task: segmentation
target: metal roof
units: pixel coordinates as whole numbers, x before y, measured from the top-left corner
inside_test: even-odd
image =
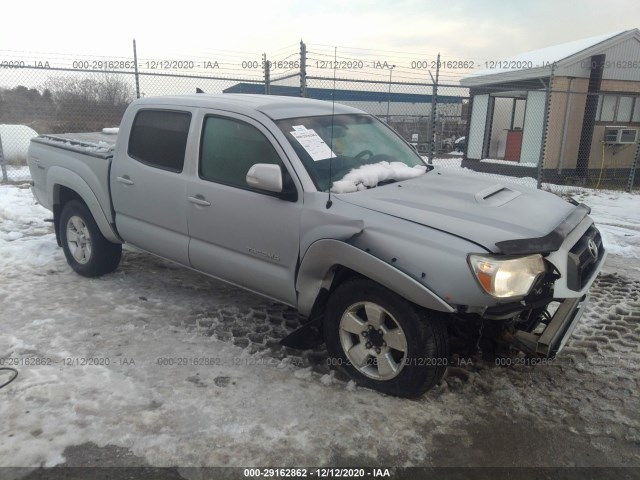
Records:
[[[555,63],[557,68],[588,58],[604,50],[635,36],[640,40],[640,30],[636,29],[615,32],[557,45],[519,54],[506,60],[497,63],[501,68],[479,70],[461,79],[461,85],[469,87],[482,86],[490,84],[511,82],[543,78],[548,78],[551,73],[551,65]],[[524,68],[517,68],[509,69],[501,66],[517,65],[524,65]]]

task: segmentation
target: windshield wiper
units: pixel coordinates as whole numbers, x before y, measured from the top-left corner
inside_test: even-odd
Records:
[[[395,179],[384,179],[386,180],[382,180],[377,183],[377,186],[387,185],[388,184],[395,183],[398,181]]]

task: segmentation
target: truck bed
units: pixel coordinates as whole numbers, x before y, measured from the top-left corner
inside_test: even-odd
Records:
[[[117,135],[98,132],[89,133],[73,133],[41,135],[32,139],[27,160],[33,180],[33,192],[38,200],[45,208],[52,209],[55,193],[52,185],[64,186],[80,194],[89,208],[97,223],[110,230],[114,222],[110,195],[109,178],[112,158],[114,154]],[[117,238],[112,236],[112,241]]]
[[[83,133],[73,133],[49,134],[41,135],[33,139],[34,142],[46,144],[51,146],[65,149],[101,158],[108,158],[112,157],[118,134],[108,134],[101,132],[85,132]]]

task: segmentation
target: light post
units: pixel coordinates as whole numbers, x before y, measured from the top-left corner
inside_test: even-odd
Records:
[[[389,123],[390,105],[391,85],[392,77],[392,73],[393,69],[396,65],[395,64],[389,66],[390,73],[389,80],[388,99],[387,108],[387,112],[386,119],[388,125]]]

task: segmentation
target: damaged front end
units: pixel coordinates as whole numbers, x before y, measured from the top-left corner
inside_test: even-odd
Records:
[[[538,332],[529,332],[521,330],[516,330],[512,338],[512,347],[533,356],[549,358],[554,358],[557,354],[565,345],[579,321],[584,311],[590,295],[586,294],[581,297],[565,299],[559,306],[542,331]]]
[[[509,253],[530,253],[530,243],[535,244],[543,241],[553,250],[545,254],[546,274],[537,280],[529,295],[519,301],[495,305],[484,310],[481,315],[481,321],[495,322],[490,330],[497,345],[504,347],[511,351],[516,350],[535,357],[554,358],[564,347],[583,314],[589,299],[589,289],[603,265],[606,255],[601,235],[587,216],[589,212],[588,207],[580,204],[572,214],[544,239],[536,239],[514,242],[508,246]]]

